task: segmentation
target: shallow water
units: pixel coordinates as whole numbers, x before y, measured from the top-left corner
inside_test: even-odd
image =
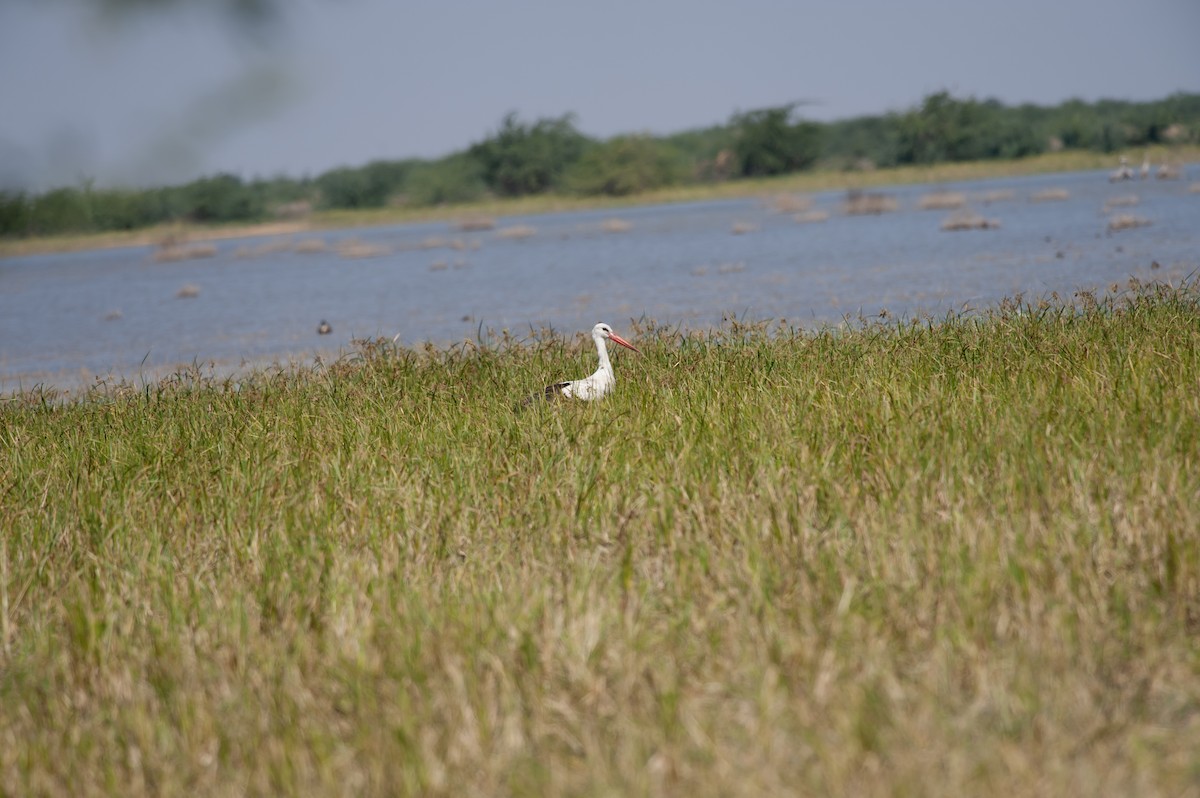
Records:
[[[504,218],[493,231],[462,232],[446,222],[315,233],[289,240],[322,239],[326,251],[305,253],[275,245],[288,240],[253,238],[217,242],[215,257],[160,263],[146,247],[0,259],[0,392],[43,383],[71,389],[102,378],[160,375],[187,364],[212,362],[225,371],[250,363],[337,357],[356,338],[393,337],[407,344],[473,339],[481,327],[522,333],[545,324],[564,331],[582,330],[603,319],[620,331],[640,316],[690,328],[712,327],[730,313],[744,319],[782,319],[805,328],[838,322],[849,314],[912,316],[994,304],[1006,296],[1062,294],[1138,279],[1181,280],[1200,268],[1200,194],[1188,193],[1188,180],[1108,183],[1105,171],[878,189],[898,200],[899,210],[877,216],[845,216],[842,191],[813,194],[814,208],[829,211],[828,221],[802,224],[754,199]],[[949,211],[919,210],[918,199],[936,189],[965,193],[973,210],[1002,224],[999,229],[946,232],[939,228]],[[1139,204],[1112,210],[1150,219],[1150,226],[1108,234],[1105,201],[1133,194]],[[338,250],[350,240],[388,250],[388,255],[346,259]],[[1066,201],[1030,202],[1031,195],[1048,187],[1068,190]],[[506,238],[501,231],[521,224],[535,229],[527,238]],[[615,217],[630,223],[626,232],[605,232],[604,221]],[[985,204],[984,194],[1011,190],[1012,199]],[[327,319],[334,333],[320,337],[315,330],[320,320]],[[434,237],[458,247],[425,248]],[[195,287],[195,297],[179,298],[183,286]],[[753,228],[734,235],[735,224]]]

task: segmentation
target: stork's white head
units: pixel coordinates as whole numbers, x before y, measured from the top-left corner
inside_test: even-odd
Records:
[[[608,324],[602,322],[596,324],[593,329],[592,334],[593,338],[599,340],[611,340],[616,343],[633,351],[641,353],[637,348],[627,341],[616,334]]]

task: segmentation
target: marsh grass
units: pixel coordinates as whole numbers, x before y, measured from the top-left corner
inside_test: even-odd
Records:
[[[813,199],[809,196],[793,194],[777,194],[765,198],[764,205],[774,212],[784,214],[798,214],[810,211],[813,207]]]
[[[536,228],[529,225],[513,225],[497,229],[495,234],[498,238],[512,240],[521,240],[536,235]]]
[[[1122,195],[1107,199],[1102,208],[1101,213],[1108,213],[1115,208],[1137,206],[1140,201],[1139,195]]]
[[[887,194],[855,190],[847,191],[842,207],[843,213],[850,215],[878,215],[897,210],[899,206],[898,200]]]
[[[1015,199],[1015,192],[1010,189],[997,189],[983,192],[979,197],[980,201],[986,205],[993,203],[1009,201]]]
[[[337,246],[337,254],[344,259],[363,259],[381,257],[390,254],[391,249],[386,246],[374,244],[351,238],[339,242]]]
[[[233,382],[184,371],[158,384],[110,386],[73,399],[35,390],[6,399],[0,414],[0,793],[12,795],[766,795],[1179,795],[1197,792],[1200,766],[1200,293],[1136,284],[1115,294],[1038,302],[1010,301],[987,313],[807,331],[734,322],[707,334],[616,324],[645,354],[616,353],[617,391],[603,403],[512,409],[514,401],[553,379],[591,370],[590,342],[543,332],[521,342],[501,334],[442,350],[406,350],[380,340],[327,367],[266,371]]]
[[[944,191],[939,191],[922,196],[919,200],[918,207],[922,210],[960,210],[966,206],[966,195],[960,192]]]
[[[217,247],[210,243],[199,243],[171,242],[159,246],[153,253],[151,257],[153,261],[160,263],[214,257],[217,253]]]
[[[619,218],[608,218],[603,221],[600,228],[605,232],[615,234],[628,232],[632,227],[632,223],[627,220]]]
[[[1030,195],[1030,202],[1054,202],[1065,201],[1070,198],[1070,193],[1067,189],[1059,188],[1048,188],[1036,192]]]
[[[829,212],[822,209],[815,209],[795,214],[793,218],[797,223],[803,224],[823,222],[829,220]]]
[[[1107,231],[1112,232],[1152,225],[1152,222],[1148,219],[1131,214],[1115,214],[1109,218],[1107,225]]]
[[[459,219],[457,223],[457,229],[464,232],[490,231],[496,227],[496,221],[493,217],[476,215],[474,216],[469,216]]]
[[[998,219],[988,218],[967,209],[963,209],[952,214],[944,219],[940,226],[943,231],[986,230],[999,228],[1001,224]]]
[[[294,252],[304,254],[313,254],[328,252],[328,246],[325,240],[319,237],[309,237],[296,242],[292,248]]]

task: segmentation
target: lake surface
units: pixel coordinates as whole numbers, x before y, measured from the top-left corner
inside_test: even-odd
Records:
[[[605,320],[620,332],[640,316],[690,328],[714,327],[729,313],[748,320],[782,319],[807,329],[885,310],[900,317],[991,305],[1018,293],[1037,296],[1124,284],[1128,279],[1180,281],[1200,269],[1200,194],[1189,192],[1189,180],[1108,183],[1107,172],[1088,172],[871,190],[894,198],[899,209],[873,217],[844,214],[845,191],[812,194],[813,208],[830,214],[824,222],[799,223],[761,198],[503,218],[494,230],[463,232],[447,221],[219,242],[212,257],[158,263],[148,246],[0,259],[0,393],[45,384],[74,389],[100,378],[151,378],[196,362],[227,371],[246,365],[337,357],[356,338],[392,337],[406,344],[454,342],[476,337],[481,327],[521,334],[545,325],[571,333]],[[964,193],[972,210],[1001,224],[999,229],[946,232],[939,227],[950,211],[919,209],[919,199],[937,189]],[[1152,221],[1150,226],[1108,233],[1108,218],[1124,212]],[[1030,197],[1046,189],[1065,189],[1069,198],[1035,203]],[[1138,204],[1104,211],[1106,201],[1134,195]],[[608,232],[605,223],[616,218],[629,225],[623,232]],[[329,320],[333,333],[317,335],[320,320]],[[1011,198],[985,203],[984,196],[998,192]],[[517,226],[527,227],[524,237],[510,235]]]

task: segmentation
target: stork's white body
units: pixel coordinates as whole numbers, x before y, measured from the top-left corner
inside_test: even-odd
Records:
[[[541,395],[535,398],[553,399],[561,397],[589,401],[598,400],[610,393],[615,384],[615,376],[605,341],[611,340],[638,353],[637,348],[619,336],[606,323],[598,323],[593,327],[592,337],[596,346],[599,362],[597,370],[587,378],[557,383],[546,387]]]
[[[599,365],[596,371],[586,378],[568,382],[561,388],[560,393],[566,398],[573,398],[590,401],[602,398],[610,392],[615,384],[615,375],[603,339],[596,339],[599,356]]]

